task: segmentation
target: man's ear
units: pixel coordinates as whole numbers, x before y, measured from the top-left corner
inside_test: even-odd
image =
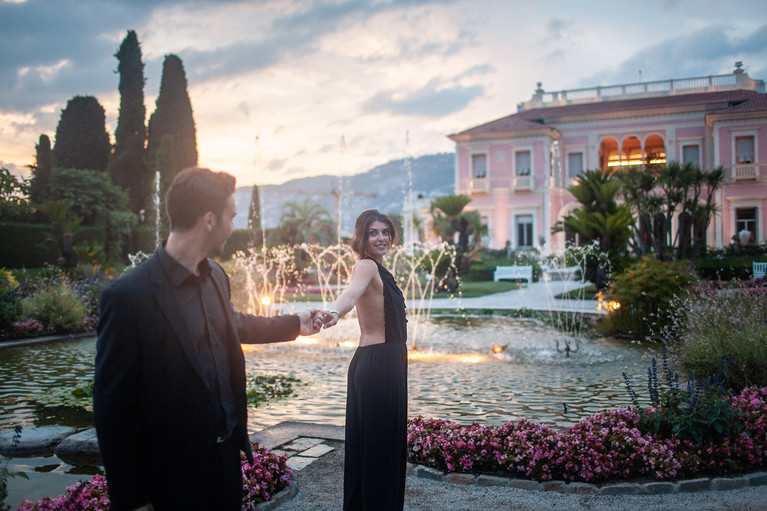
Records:
[[[202,218],[203,224],[206,230],[211,231],[216,223],[216,218],[214,213],[209,211],[204,214]]]

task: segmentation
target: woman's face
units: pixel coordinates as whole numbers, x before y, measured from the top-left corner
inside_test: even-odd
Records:
[[[375,220],[371,224],[368,230],[368,234],[366,250],[366,255],[380,262],[388,252],[391,247],[393,234],[387,224],[381,221]]]

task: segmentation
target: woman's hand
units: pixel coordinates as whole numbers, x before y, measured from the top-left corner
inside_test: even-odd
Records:
[[[335,310],[331,310],[327,311],[321,311],[323,318],[324,328],[326,329],[336,325],[340,319],[340,315],[339,311]]]

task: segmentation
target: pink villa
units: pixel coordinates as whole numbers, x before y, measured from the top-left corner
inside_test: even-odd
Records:
[[[466,194],[472,199],[467,209],[478,211],[490,230],[485,245],[490,248],[503,248],[509,240],[513,248],[530,248],[545,244],[553,250],[562,250],[565,241],[563,232],[552,236],[550,228],[578,206],[567,188],[584,169],[601,169],[642,164],[649,159],[654,163],[669,161],[691,162],[705,169],[725,167],[726,181],[715,197],[720,211],[712,220],[707,236],[709,246],[722,247],[730,243],[733,235],[745,229],[753,233],[753,240],[760,243],[767,240],[767,99],[764,81],[751,79],[738,62],[733,74],[547,92],[539,85],[531,100],[520,104],[516,113],[449,136],[456,144],[455,172],[456,194]]]

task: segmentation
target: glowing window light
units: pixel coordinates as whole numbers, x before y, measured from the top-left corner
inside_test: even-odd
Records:
[[[265,306],[271,305],[272,301],[270,296],[266,295],[261,298],[261,304]]]

